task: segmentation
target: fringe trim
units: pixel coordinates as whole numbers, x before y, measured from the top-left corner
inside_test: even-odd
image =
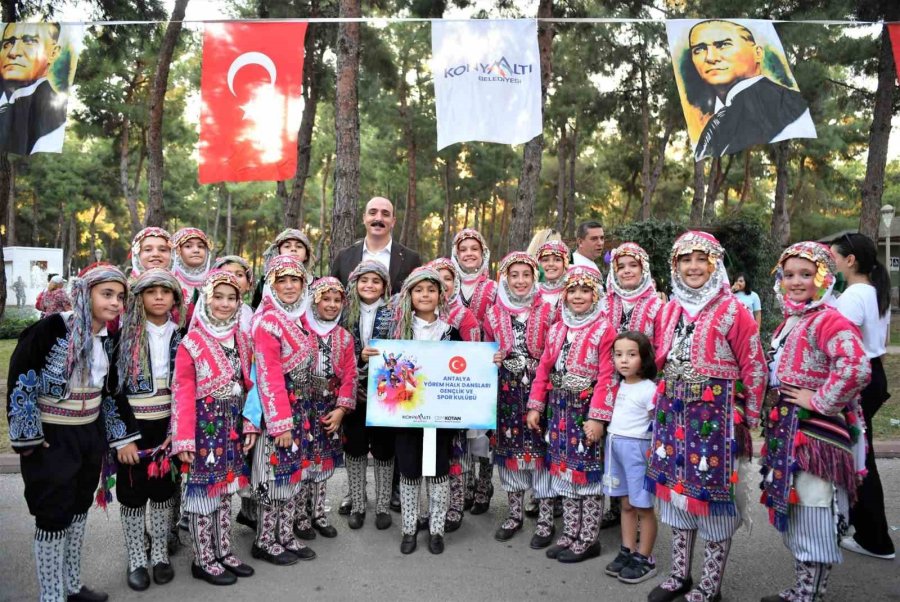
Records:
[[[582,485],[593,484],[601,482],[603,477],[603,470],[601,469],[590,471],[574,470],[561,463],[551,461],[549,471],[551,475],[566,479],[577,485]]]
[[[511,471],[536,470],[542,470],[545,466],[545,462],[543,457],[538,455],[533,456],[529,454],[530,458],[527,460],[517,456],[506,457],[502,456],[498,456],[495,451],[494,458],[494,464],[498,466],[502,466]]]
[[[658,499],[665,501],[684,511],[696,516],[737,516],[735,501],[722,502],[701,500],[676,492],[671,488],[645,476],[644,489],[655,494]]]
[[[290,473],[287,473],[276,475],[274,481],[276,486],[281,486],[289,483],[291,484],[295,484],[300,482],[302,478],[302,468],[298,467],[296,470]]]
[[[857,497],[857,485],[855,465],[851,454],[811,435],[807,431],[807,442],[794,450],[796,459],[801,469],[827,481],[833,482],[847,491],[852,506],[855,502]]]
[[[401,475],[400,480],[401,484],[412,486],[419,486],[421,483],[422,477],[416,478],[409,478]]]
[[[442,475],[444,476],[428,477],[429,481],[433,484],[439,484],[450,481],[449,480],[449,475]]]
[[[462,473],[462,468],[461,464],[456,463],[458,464],[451,464],[449,471],[449,474],[453,476],[460,476]]]
[[[249,480],[247,476],[242,475],[235,478],[234,482],[223,481],[211,484],[187,484],[185,494],[188,497],[196,497],[200,496],[211,497],[217,497],[228,492],[228,489],[237,483],[236,489],[241,489],[249,485]]]

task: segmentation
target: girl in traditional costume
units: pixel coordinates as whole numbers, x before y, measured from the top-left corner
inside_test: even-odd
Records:
[[[172,248],[171,235],[164,229],[157,227],[147,227],[136,233],[132,240],[131,249],[131,256],[132,266],[131,277],[134,278],[144,271],[151,268],[158,268],[170,270],[172,266]]]
[[[837,272],[833,255],[826,246],[813,242],[798,242],[783,252],[776,267],[776,289],[786,318],[773,334],[769,379],[770,393],[763,419],[765,440],[762,460],[762,501],[768,509],[770,522],[776,527],[794,558],[796,581],[793,587],[762,599],[767,602],[812,602],[824,599],[832,565],[843,561],[839,541],[848,526],[849,503],[856,497],[858,475],[854,447],[862,449],[859,394],[869,381],[871,371],[858,330],[839,311],[828,305]]]
[[[605,425],[612,417],[615,389],[612,348],[616,333],[602,313],[602,275],[595,268],[576,266],[568,270],[562,295],[561,319],[550,329],[531,389],[528,405],[527,426],[534,431],[541,432],[542,414],[546,413],[547,425],[545,439],[548,445],[547,457],[554,495],[563,496],[564,532],[546,552],[548,557],[564,562],[577,562],[600,555],[600,546],[597,539],[603,508],[601,491],[603,470],[602,441]]]
[[[539,549],[549,545],[554,532],[553,517],[553,491],[550,485],[550,475],[544,462],[546,446],[540,431],[527,428],[525,424],[530,387],[545,344],[545,336],[551,324],[552,308],[539,296],[537,282],[539,269],[536,261],[523,251],[507,254],[498,267],[499,283],[496,303],[486,312],[484,323],[484,337],[486,341],[496,341],[500,346],[494,358],[499,367],[499,390],[497,402],[497,426],[493,456],[503,487],[507,492],[509,505],[508,516],[494,534],[498,541],[507,541],[523,526],[525,491],[532,489],[539,506],[539,516],[531,544],[532,548]]]
[[[310,270],[313,264],[312,246],[306,234],[301,230],[293,228],[287,228],[281,232],[263,253],[263,265],[265,266],[270,259],[278,255],[291,255],[297,257],[303,264],[305,269]],[[264,279],[261,279],[254,292],[251,305],[254,309],[258,308],[262,300],[264,284]],[[313,277],[308,275],[307,280],[308,285],[312,283]]]
[[[189,307],[188,312],[192,312],[195,301],[196,293],[204,281],[212,263],[211,244],[206,234],[198,228],[187,227],[179,230],[172,236],[172,245],[174,254],[172,271],[182,286],[186,305]]]
[[[220,269],[231,272],[235,277],[240,285],[242,298],[253,289],[253,274],[249,263],[242,257],[235,255],[226,255],[215,259],[212,269]],[[240,329],[244,332],[248,334],[250,333],[252,319],[254,312],[250,304],[242,303],[240,317]]]
[[[538,284],[539,290],[542,300],[548,304],[553,310],[551,317],[551,323],[555,323],[559,319],[560,311],[559,300],[564,287],[565,274],[569,266],[569,255],[570,251],[566,244],[560,240],[549,240],[538,247],[536,257],[544,275],[543,281]]]
[[[645,250],[635,243],[626,242],[611,251],[610,270],[607,276],[607,316],[618,332],[640,332],[653,341],[655,320],[663,304],[656,292],[650,268],[649,256]]]
[[[766,366],[754,317],[731,293],[723,262],[724,250],[712,234],[689,230],[675,241],[671,255],[672,300],[662,308],[655,334],[656,357],[663,379],[658,386],[657,410],[652,426],[654,434],[646,486],[659,500],[660,520],[673,528],[672,574],[651,592],[648,601],[655,602],[685,598],[692,602],[718,600],[732,537],[742,519],[742,498],[734,497],[741,461],[752,454],[749,428],[758,425],[761,400],[765,386]],[[691,577],[691,560],[697,533],[706,541],[702,577],[695,587]]]
[[[236,557],[231,548],[231,495],[248,485],[250,469],[243,456],[253,448],[258,430],[241,416],[246,391],[253,386],[250,377],[252,350],[248,336],[239,330],[240,287],[233,275],[223,270],[215,270],[209,273],[200,292],[191,327],[177,350],[173,388],[174,403],[171,421],[172,451],[184,464],[181,471],[186,471],[186,489],[183,501],[183,509],[188,519],[195,558],[191,568],[194,577],[216,585],[231,585],[240,577],[250,577],[254,570]]]

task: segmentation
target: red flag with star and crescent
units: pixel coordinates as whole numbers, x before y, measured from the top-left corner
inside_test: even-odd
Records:
[[[897,71],[898,81],[900,81],[900,23],[890,23],[892,24],[887,24],[889,35],[891,41],[893,54],[895,61],[895,66]]]
[[[199,182],[203,184],[227,181],[274,181],[292,178],[295,172],[297,159],[297,135],[303,108],[301,90],[306,22],[251,23],[247,22],[228,22],[205,25],[201,74],[201,118],[199,152]]]

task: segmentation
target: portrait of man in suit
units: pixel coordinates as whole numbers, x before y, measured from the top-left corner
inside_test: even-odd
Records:
[[[677,82],[696,160],[736,153],[754,145],[772,143],[794,138],[816,138],[816,133],[807,104],[797,88],[776,32],[770,22],[713,19],[700,21],[672,21],[667,27]]]

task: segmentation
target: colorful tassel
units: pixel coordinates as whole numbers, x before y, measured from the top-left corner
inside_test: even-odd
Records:
[[[232,483],[235,479],[235,475],[233,471],[229,470],[226,474],[226,480],[228,483]]]
[[[275,466],[277,466],[279,463],[278,457],[277,457],[276,453],[273,452],[270,456],[269,461],[270,465]]]
[[[661,425],[665,425],[666,423],[666,415],[665,411],[661,410],[660,409],[657,413],[657,422]]]
[[[685,440],[685,433],[683,427],[679,425],[680,426],[677,426],[674,434],[675,438],[681,441]]]
[[[795,488],[791,487],[788,500],[790,504],[798,504],[800,500],[797,492]]]
[[[184,464],[181,464],[180,469],[181,474],[188,474],[190,471],[190,464],[186,463],[182,463]]]
[[[665,460],[667,457],[667,453],[665,447],[666,446],[661,445],[656,448],[656,454],[661,460]]]
[[[775,422],[779,420],[780,416],[777,408],[773,407],[769,413],[769,417],[770,421]]]
[[[794,447],[797,448],[808,444],[808,438],[803,432],[798,430],[794,438]]]
[[[151,461],[147,467],[147,472],[148,478],[159,478],[159,468],[156,462]]]
[[[525,452],[523,459],[526,464],[530,464],[532,460],[532,456],[530,452]]]
[[[705,420],[702,424],[700,431],[700,435],[704,437],[708,437],[712,431],[712,427],[710,422]]]
[[[672,407],[673,411],[679,413],[683,411],[684,407],[682,400],[676,398],[673,402]]]
[[[662,379],[658,382],[656,390],[658,394],[662,394],[665,392],[666,384],[664,379]]]
[[[737,484],[739,481],[739,477],[738,473],[735,469],[731,474],[729,481],[733,484]]]
[[[710,402],[714,401],[715,397],[712,390],[710,386],[707,385],[704,390],[701,397],[702,401],[706,402]]]
[[[683,494],[684,490],[684,486],[683,486],[682,482],[679,481],[673,488],[674,492],[679,494]]]
[[[735,410],[733,414],[733,421],[735,425],[741,424],[745,421],[744,420],[742,413],[737,410]]]
[[[675,458],[675,462],[676,466],[680,467],[684,466],[685,459],[683,454],[679,453],[677,453]]]
[[[559,462],[559,471],[562,472],[566,472],[567,468],[567,464],[564,460]]]

